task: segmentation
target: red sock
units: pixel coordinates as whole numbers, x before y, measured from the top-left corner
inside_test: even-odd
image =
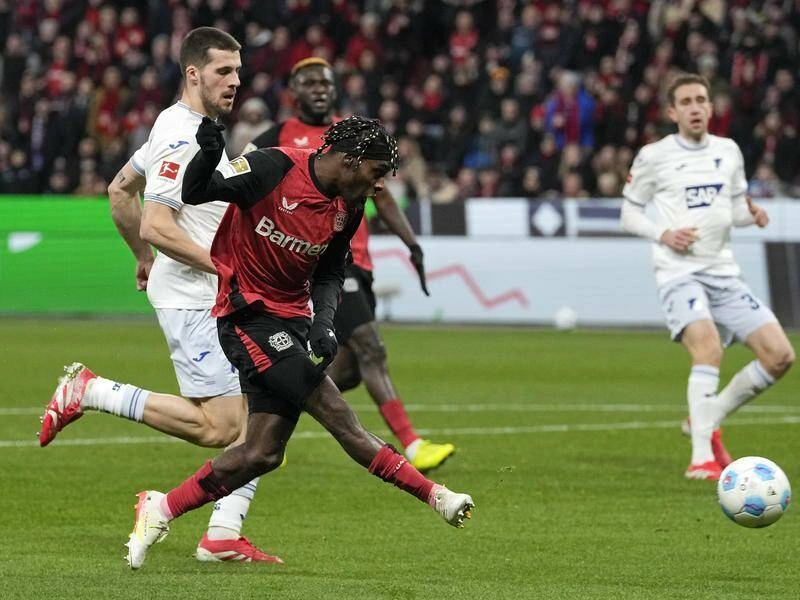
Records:
[[[384,481],[391,483],[403,490],[415,496],[422,501],[427,503],[432,489],[435,484],[426,478],[390,445],[386,444],[379,451],[368,468],[369,472],[375,475]]]
[[[180,485],[166,494],[166,506],[171,514],[171,518],[175,518],[189,511],[228,495],[229,491],[224,487],[218,477],[213,471],[210,459],[199,470]]]
[[[393,433],[405,448],[419,438],[414,429],[399,398],[396,398],[379,405],[379,409],[387,424]]]

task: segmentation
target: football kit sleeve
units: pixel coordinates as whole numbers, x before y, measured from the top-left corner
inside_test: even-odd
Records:
[[[280,151],[273,149],[254,150],[221,166],[219,170],[215,170],[214,156],[200,150],[188,165],[183,187],[183,203],[194,205],[217,200],[235,204],[243,209],[248,209],[257,203],[272,191],[286,175],[293,166],[291,159]]]
[[[314,354],[324,359],[323,365],[327,365],[335,356],[337,348],[333,322],[345,275],[345,268],[350,257],[350,240],[357,230],[363,216],[363,208],[354,214],[343,231],[335,236],[327,249],[320,259],[312,279],[311,297],[314,308],[314,317],[309,336],[309,343]]]
[[[168,137],[152,135],[144,162],[144,175],[146,179],[146,184],[143,196],[145,200],[164,204],[178,212],[182,207],[181,190],[187,166],[193,154],[192,145],[187,140],[176,140]]]
[[[625,185],[622,192],[625,199],[640,206],[644,206],[651,201],[655,193],[656,185],[655,168],[653,164],[653,158],[646,147],[640,150],[633,162]]]
[[[363,216],[363,210],[358,210],[350,219],[345,229],[334,237],[326,251],[321,257],[312,279],[312,300],[314,305],[315,319],[322,319],[332,325],[340,291],[344,280],[345,268],[351,259],[350,254],[350,240],[355,233]]]
[[[621,211],[621,223],[624,230],[638,236],[658,242],[664,230],[654,223],[644,212],[645,205],[652,200],[656,187],[656,183],[652,161],[644,147],[635,158],[623,190],[624,200]]]
[[[149,149],[149,141],[146,141],[131,157],[129,161],[132,169],[138,174],[146,177],[145,167],[148,149]]]
[[[731,192],[732,216],[733,224],[737,227],[742,227],[750,225],[754,223],[754,219],[747,204],[747,191],[748,187],[745,173],[743,156],[738,146],[734,144],[735,148],[736,165],[731,182]]]

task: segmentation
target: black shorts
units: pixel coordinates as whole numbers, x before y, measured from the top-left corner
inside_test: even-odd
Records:
[[[307,397],[320,383],[325,375],[324,370],[312,362],[307,351],[307,339],[311,320],[304,318],[279,318],[260,311],[247,309],[217,320],[218,333],[221,346],[228,359],[238,370],[242,392],[247,395],[250,413],[263,412],[277,414],[297,421]]]
[[[336,312],[334,323],[338,340],[343,343],[347,341],[356,327],[375,320],[376,302],[372,287],[373,283],[373,277],[371,272],[351,264],[346,268],[341,301]]]

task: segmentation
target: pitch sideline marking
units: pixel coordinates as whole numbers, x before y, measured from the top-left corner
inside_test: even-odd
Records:
[[[679,428],[679,422],[671,421],[638,421],[623,423],[556,424],[518,427],[449,428],[435,429],[419,429],[418,433],[425,435],[511,435],[537,433],[559,433],[637,430]],[[83,438],[65,439],[54,442],[60,446],[85,446],[173,443],[184,442],[182,440],[164,435],[160,436],[134,437],[129,436],[101,438]],[[731,425],[736,426],[780,425],[800,423],[800,416],[786,416],[775,418],[749,419],[738,419]],[[0,448],[38,447],[39,443],[35,440],[0,440]],[[322,439],[330,437],[330,434],[324,431],[306,431],[295,433],[291,439]],[[377,431],[381,435],[387,435],[389,431]]]
[[[407,412],[461,412],[465,413],[472,412],[647,412],[679,412],[684,413],[688,410],[684,405],[616,404],[515,404],[404,404]],[[800,406],[792,405],[762,405],[756,404],[742,407],[739,412],[756,413],[800,413]],[[11,407],[9,408],[0,408],[0,416],[11,416],[42,415],[43,407]],[[374,409],[375,405],[371,404],[367,405],[351,405],[354,410],[363,411]]]

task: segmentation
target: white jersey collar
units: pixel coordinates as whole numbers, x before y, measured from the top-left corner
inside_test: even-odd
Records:
[[[202,119],[205,115],[196,111],[192,109],[185,103],[181,101],[177,101],[176,105],[190,112],[190,113],[199,117]]]
[[[681,148],[692,151],[704,149],[710,144],[710,137],[707,133],[700,142],[695,142],[684,137],[677,133],[672,135],[675,141]]]

